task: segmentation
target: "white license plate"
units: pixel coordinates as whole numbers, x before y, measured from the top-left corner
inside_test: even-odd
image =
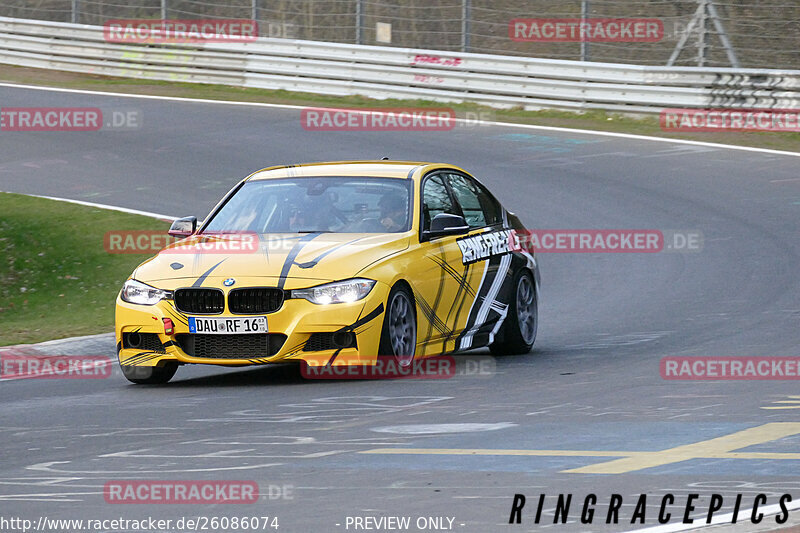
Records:
[[[232,317],[228,318],[216,317],[212,318],[198,317],[189,317],[189,325],[190,333],[205,334],[232,334],[255,333],[268,333],[267,320],[265,316],[257,317]]]

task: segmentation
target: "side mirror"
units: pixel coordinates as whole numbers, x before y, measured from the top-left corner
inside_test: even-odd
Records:
[[[187,237],[195,233],[197,226],[197,218],[193,216],[176,219],[173,222],[168,232],[169,236],[182,237]]]
[[[430,229],[423,231],[423,238],[427,240],[438,237],[452,235],[457,235],[467,233],[470,228],[463,216],[446,213],[441,213],[434,216],[430,224]]]

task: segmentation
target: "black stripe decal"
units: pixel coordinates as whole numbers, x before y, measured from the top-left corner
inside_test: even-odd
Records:
[[[438,331],[444,335],[447,335],[450,331],[444,322],[436,315],[428,302],[419,293],[415,292],[415,298],[419,305],[420,309],[427,319]],[[430,334],[422,343],[427,343],[430,339]]]
[[[366,315],[360,318],[352,324],[344,327],[335,332],[352,332],[357,328],[371,321],[382,314],[384,310],[384,306],[382,302],[381,304],[372,311]]]
[[[221,263],[225,261],[225,259],[223,259],[208,270],[196,280],[192,287],[200,287],[205,280]]]
[[[434,316],[435,316],[439,306],[444,287],[444,273],[440,271],[440,277],[436,295],[433,305],[431,309]],[[442,262],[446,261],[444,254],[442,242],[440,241],[438,245],[438,250],[441,255],[441,260]],[[429,321],[427,338],[430,339],[432,335],[433,322]]]
[[[432,255],[427,255],[427,257],[434,261],[460,285],[458,294],[457,294],[455,300],[459,297],[462,289],[467,291],[469,294],[474,296],[474,291],[471,286],[467,282],[467,277],[470,264],[464,265],[467,267],[463,275],[458,273],[455,268],[444,260]]]
[[[497,274],[502,255],[495,255],[487,259],[486,269],[488,269],[482,283],[477,292],[474,302],[463,331],[459,335],[456,340],[456,346],[460,346],[462,339],[475,325],[481,307]]]
[[[320,260],[331,253],[345,246],[350,245],[360,240],[366,239],[368,237],[360,237],[360,238],[347,242],[337,245],[324,252],[312,260],[304,263],[295,263],[299,268],[304,269],[312,268],[317,265]]]
[[[290,270],[295,263],[295,259],[304,246],[314,238],[320,235],[320,233],[309,233],[298,240],[290,251],[285,260],[282,268],[278,284],[278,288],[283,289]]]

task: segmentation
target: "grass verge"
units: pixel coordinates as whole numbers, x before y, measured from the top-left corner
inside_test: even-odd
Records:
[[[104,250],[103,239],[106,230],[168,230],[169,223],[151,218],[16,194],[0,193],[0,346],[37,342],[73,336],[103,333],[113,330],[115,298],[125,280],[139,263],[146,259],[148,255],[109,254]]]
[[[357,96],[341,97],[275,90],[243,88],[220,85],[214,85],[119,78],[77,73],[3,65],[0,81],[11,83],[133,94],[195,98],[230,101],[256,102],[308,106],[333,107],[373,107],[380,106],[403,107],[448,106],[460,111],[492,110],[496,121],[634,134],[676,139],[681,139],[800,152],[800,133],[764,132],[712,132],[678,133],[661,131],[657,116],[631,116],[601,111],[590,111],[583,113],[556,110],[526,111],[519,109],[500,110],[471,104],[444,104],[440,102],[399,100],[378,100]]]

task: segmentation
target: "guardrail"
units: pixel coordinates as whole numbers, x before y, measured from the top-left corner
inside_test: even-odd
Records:
[[[650,114],[666,107],[691,108],[762,108],[795,109],[800,103],[800,70],[770,70],[686,67],[659,67],[528,58],[282,39],[260,38],[251,42],[188,44],[118,44],[105,41],[103,27],[0,17],[0,63],[131,78],[231,85],[335,95],[360,95],[376,98],[422,99],[444,102],[470,102],[499,107],[594,109]]]

